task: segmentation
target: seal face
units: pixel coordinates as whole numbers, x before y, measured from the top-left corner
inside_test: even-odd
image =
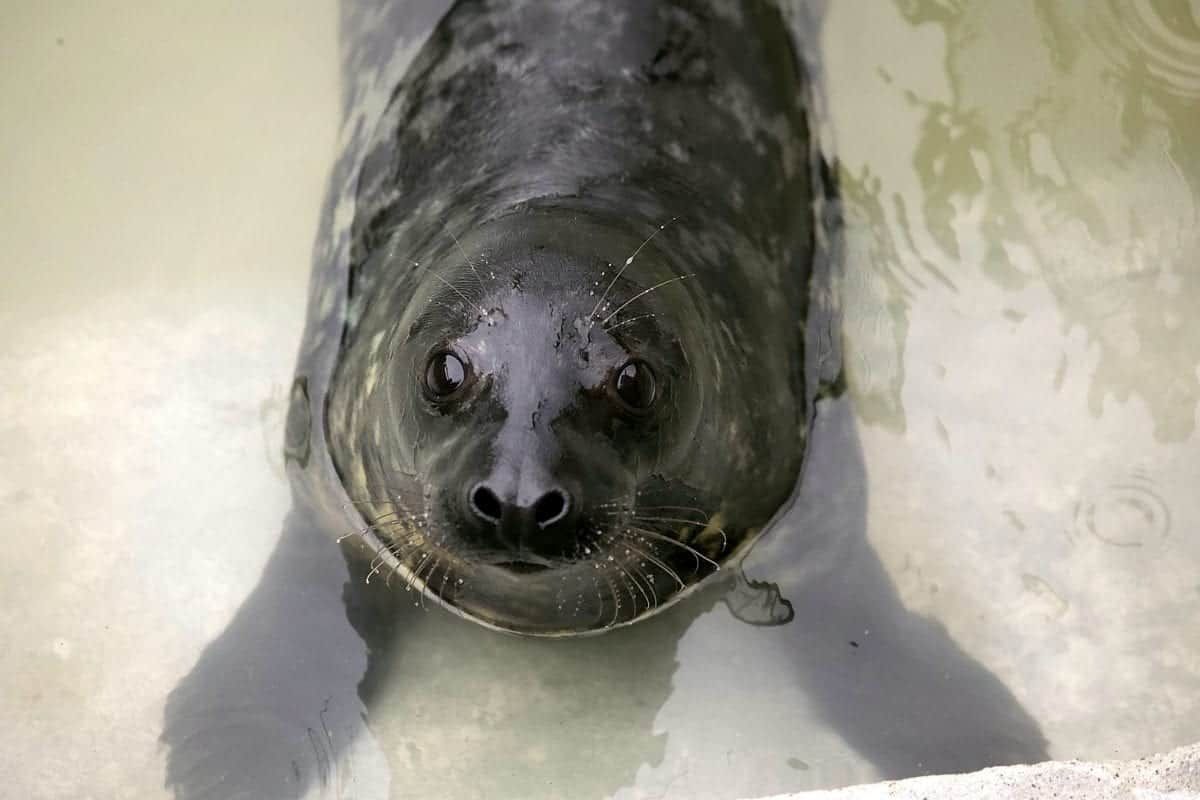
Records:
[[[806,430],[803,332],[812,244],[810,157],[802,74],[779,13],[768,2],[464,2],[446,14],[391,97],[358,176],[341,342],[325,396],[311,401],[339,482],[367,525],[347,546],[372,558],[371,570],[483,624],[524,634],[561,635],[604,630],[661,610],[748,546],[789,497],[800,473]]]

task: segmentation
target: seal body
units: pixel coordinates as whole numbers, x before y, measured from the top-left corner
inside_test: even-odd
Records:
[[[804,76],[779,11],[766,1],[462,2],[444,16],[388,99],[354,172],[344,260],[318,265],[288,429],[296,488],[338,524],[359,523],[345,550],[402,597],[424,596],[483,624],[518,633],[564,635],[606,630],[659,611],[745,550],[790,497],[801,471],[807,428],[804,333],[813,242],[812,164]]]

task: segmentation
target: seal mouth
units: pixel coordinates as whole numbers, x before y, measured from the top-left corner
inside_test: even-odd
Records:
[[[539,573],[550,569],[550,566],[546,564],[527,561],[515,560],[494,562],[493,566],[500,568],[513,573],[522,575]]]

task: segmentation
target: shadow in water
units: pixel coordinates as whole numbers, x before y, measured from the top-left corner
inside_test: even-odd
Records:
[[[309,526],[303,505],[293,512],[261,581],[224,633],[212,643],[169,699],[163,740],[169,749],[167,781],[179,798],[295,797],[317,788],[320,796],[543,796],[604,797],[634,782],[639,767],[663,763],[668,736],[688,730],[656,732],[656,718],[686,670],[702,670],[712,698],[689,696],[687,725],[705,731],[708,702],[745,690],[723,664],[680,659],[679,642],[688,633],[691,654],[728,636],[730,616],[717,602],[733,588],[738,598],[759,591],[743,581],[718,583],[656,618],[594,638],[535,641],[493,633],[439,611],[412,608],[413,595],[361,581],[362,566],[347,566],[328,537]],[[796,611],[791,623],[764,630],[762,658],[774,659],[781,687],[800,681],[811,704],[841,737],[888,779],[1045,759],[1045,742],[1036,723],[995,676],[965,653],[937,623],[906,611],[865,536],[866,479],[849,401],[829,398],[819,403],[809,464],[797,504],[747,560],[747,573],[776,585]],[[762,747],[786,750],[795,745],[775,731]],[[755,736],[755,721],[745,719],[746,731],[722,730],[722,736]]]
[[[801,492],[793,511],[748,558],[744,567],[751,576],[772,581],[795,610],[794,620],[775,634],[786,639],[789,658],[811,703],[846,742],[874,765],[883,779],[925,774],[969,771],[999,764],[1036,762],[1048,758],[1045,740],[1037,724],[995,676],[961,649],[938,622],[910,612],[901,602],[894,585],[866,537],[867,481],[851,405],[846,397],[818,402],[811,450]]]
[[[284,530],[258,584],[223,633],[206,648],[192,670],[171,693],[166,707],[163,742],[168,747],[167,784],[179,798],[299,798],[310,785],[335,787],[349,779],[344,768],[347,746],[358,747],[360,736],[364,711],[356,690],[368,663],[363,641],[348,622],[343,597],[349,573],[334,541],[308,523],[314,516],[298,503],[285,520]],[[381,774],[383,794],[365,793],[360,797],[386,797],[386,774]],[[368,775],[355,774],[359,783]]]

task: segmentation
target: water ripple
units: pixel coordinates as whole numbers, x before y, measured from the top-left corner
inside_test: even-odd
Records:
[[[1076,504],[1074,510],[1074,533],[1080,537],[1088,537],[1107,545],[1117,547],[1147,547],[1168,537],[1173,519],[1168,505],[1149,476],[1140,470],[1136,470],[1126,478],[1094,486]]]
[[[1200,99],[1200,29],[1197,25],[1195,4],[1163,2],[1159,0],[1109,0],[1109,13],[1098,15],[1097,41],[1127,70],[1144,69],[1156,86],[1176,96],[1189,99]]]

